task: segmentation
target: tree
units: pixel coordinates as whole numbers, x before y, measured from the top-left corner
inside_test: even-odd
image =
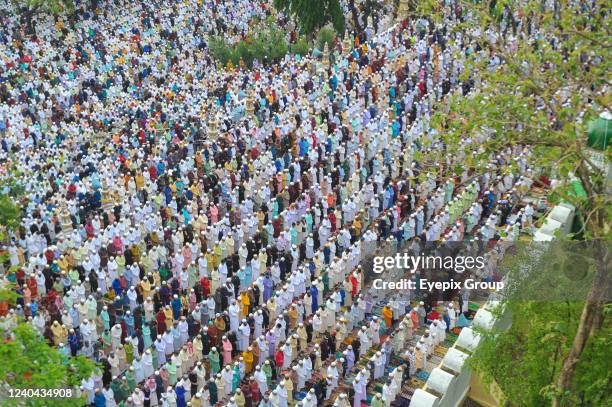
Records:
[[[484,330],[476,328],[483,337],[478,347],[468,361],[468,365],[485,374],[480,376],[486,381],[496,380],[510,404],[519,406],[544,406],[549,404],[556,393],[554,382],[562,368],[564,356],[568,354],[579,325],[585,297],[596,271],[594,256],[596,246],[586,242],[559,241],[554,243],[514,243],[505,257],[499,272],[505,274],[508,287],[504,293],[504,305],[499,309],[512,316],[512,324],[509,329]],[[612,321],[609,308],[604,310],[604,321],[600,330],[591,337],[582,357],[577,365],[575,379],[571,387],[573,405],[605,405],[612,382],[612,373],[608,367],[608,350],[612,343]]]
[[[11,336],[0,344],[0,357],[3,362],[0,366],[0,380],[15,389],[23,388],[44,389],[77,387],[81,384],[81,380],[90,376],[96,369],[95,362],[83,356],[64,358],[56,348],[48,346],[45,340],[33,326],[21,322],[13,331]],[[70,399],[30,399],[26,401],[26,405],[37,406],[83,406],[83,401],[77,397]],[[24,399],[6,399],[4,405],[20,405]],[[7,332],[0,332],[4,337]]]
[[[331,22],[335,30],[339,33],[343,33],[345,25],[343,12],[338,0],[274,0],[273,3],[275,8],[293,17],[303,32],[311,37],[318,29]]]
[[[20,210],[14,202],[10,196],[5,194],[6,195],[0,195],[0,226],[12,228],[17,227],[19,223]],[[0,232],[0,239],[3,239],[2,232]]]
[[[609,3],[605,1],[581,2],[557,0],[551,10],[541,0],[475,2],[458,0],[456,4],[472,16],[455,26],[475,44],[462,82],[476,84],[476,91],[470,95],[453,98],[450,104],[451,114],[438,113],[432,119],[432,126],[442,133],[445,143],[467,153],[464,165],[450,170],[460,174],[467,169],[479,172],[486,166],[491,155],[513,146],[524,146],[531,150],[533,167],[542,169],[545,176],[564,180],[577,179],[584,188],[586,195],[575,194],[572,183],[563,181],[548,197],[552,202],[567,201],[576,207],[583,221],[582,238],[597,242],[609,242],[611,237],[610,226],[612,207],[606,188],[606,174],[592,162],[587,143],[586,124],[609,107],[610,27],[608,23]],[[550,378],[550,402],[554,406],[577,405],[575,373],[581,370],[581,357],[591,349],[588,342],[598,342],[604,324],[606,295],[610,288],[610,254],[606,244],[597,244],[595,248],[596,268],[588,292],[583,299],[577,324],[561,336],[572,345],[562,349],[558,356],[561,366]],[[440,23],[444,14],[444,3],[433,0],[423,0],[417,12]],[[474,152],[460,140],[467,135],[474,136],[487,133],[484,149]],[[500,32],[498,40],[492,44],[489,35],[484,35],[489,29]],[[542,356],[539,360],[543,367],[549,362],[549,358]],[[535,348],[524,348],[524,356],[529,356]],[[604,153],[607,161],[612,157],[609,147]],[[516,34],[515,41],[509,41],[510,34]],[[551,302],[541,307],[554,307]],[[469,31],[476,26],[480,31]]]

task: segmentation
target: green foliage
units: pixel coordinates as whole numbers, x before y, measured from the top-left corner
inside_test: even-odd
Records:
[[[580,319],[583,302],[565,302],[507,301],[506,306],[513,316],[512,326],[506,331],[479,331],[484,338],[467,363],[476,370],[486,374],[480,375],[489,380],[494,379],[512,405],[529,406],[545,406],[550,404],[553,393],[551,385],[561,369],[563,357],[569,350]],[[604,326],[592,339],[588,344],[583,357],[578,364],[571,405],[578,405],[579,398],[586,405],[605,405],[604,401],[609,393],[612,375],[606,363],[609,348],[612,344],[612,328],[609,315],[604,322]]]
[[[310,50],[310,45],[307,40],[304,36],[300,36],[296,42],[290,46],[290,50],[292,54],[296,55],[300,55],[303,56],[308,54]]]
[[[12,289],[16,286],[12,282],[0,287],[0,302],[6,301],[10,304],[15,304],[18,298],[21,297]]]
[[[331,50],[331,47],[335,38],[335,34],[333,30],[327,27],[322,27],[317,34],[316,39],[316,43],[317,47],[321,50],[324,48],[324,44],[327,43]]]
[[[272,24],[267,21],[265,29],[262,27],[255,35],[231,45],[226,42],[222,37],[214,37],[209,40],[209,45],[211,56],[224,65],[231,61],[234,66],[237,66],[241,59],[248,67],[252,67],[253,62],[256,58],[260,63],[278,63],[289,51],[289,47],[285,38],[285,33],[281,30],[274,27],[268,27]],[[308,49],[308,43],[305,48]],[[303,47],[302,43],[299,47]]]
[[[589,195],[587,199],[574,195],[571,183],[561,183],[553,193],[559,198],[573,204],[582,213],[591,215],[586,220],[586,238],[610,238],[610,209],[605,192],[605,177],[601,171],[590,164],[586,130],[587,123],[610,104],[610,92],[605,90],[610,70],[610,35],[605,13],[586,14],[566,1],[560,0],[561,8],[558,17],[551,11],[540,11],[540,1],[526,1],[524,9],[532,9],[538,14],[539,30],[545,34],[537,41],[518,40],[516,50],[504,43],[506,37],[500,36],[500,44],[490,44],[486,36],[475,38],[485,53],[471,52],[462,81],[480,79],[479,87],[470,97],[459,96],[450,99],[452,115],[439,112],[432,117],[432,125],[440,132],[446,144],[464,151],[470,162],[462,168],[480,170],[487,164],[490,155],[516,145],[528,146],[533,153],[531,166],[543,169],[545,175],[561,179],[576,175]],[[483,32],[492,24],[498,24],[486,3],[466,3],[461,6],[471,9],[474,20],[462,23],[451,29],[464,32],[478,24]],[[461,144],[461,139],[467,135],[474,135],[487,134],[482,153],[474,154],[469,145]],[[426,0],[420,3],[420,11],[434,20],[441,20],[440,3],[435,0]],[[489,63],[493,54],[504,62],[495,67]],[[596,0],[599,10],[606,10],[606,0]],[[547,37],[556,38],[558,46],[553,47]],[[506,2],[511,7],[517,7],[514,2]]]
[[[459,95],[448,99],[450,115],[443,109],[432,117],[431,124],[452,151],[465,156],[463,168],[444,169],[459,173],[468,169],[480,174],[492,156],[516,146],[525,146],[531,153],[530,166],[560,181],[550,195],[551,202],[568,201],[583,215],[584,239],[610,241],[612,212],[604,173],[593,165],[587,143],[586,124],[610,106],[609,78],[611,54],[609,15],[609,0],[595,0],[593,12],[580,8],[587,3],[557,0],[558,10],[543,9],[541,0],[482,2],[458,1],[464,10],[469,10],[471,17],[449,29],[467,35],[477,26],[482,34],[491,29],[501,31],[503,6],[527,16],[515,44],[507,44],[512,28],[493,45],[486,34],[469,38],[473,45],[461,81],[477,81],[470,96]],[[612,337],[609,309],[604,312],[602,325],[592,325],[594,317],[581,320],[582,312],[598,316],[607,300],[601,293],[609,291],[597,284],[584,284],[583,272],[605,283],[606,264],[594,267],[575,259],[563,260],[575,265],[566,269],[567,275],[552,272],[542,273],[546,264],[528,253],[517,254],[511,267],[519,276],[518,285],[504,303],[513,313],[512,325],[507,332],[484,333],[485,338],[469,363],[484,376],[498,383],[511,405],[538,406],[610,405],[611,375],[607,364]],[[421,0],[418,14],[438,23],[446,19],[443,0]],[[464,139],[468,136],[483,142],[483,150],[475,152]],[[528,22],[534,23],[539,34],[536,39],[526,32]],[[571,180],[576,177],[587,194],[577,194]],[[560,262],[547,257],[550,267],[565,267]],[[534,301],[538,292],[556,298]],[[585,348],[581,344],[579,332],[586,332]],[[500,58],[501,64],[491,65],[492,58]],[[570,350],[578,363],[571,365]],[[609,163],[611,156],[609,148],[605,153]],[[442,161],[440,154],[432,160]],[[477,44],[484,52],[476,51]]]
[[[585,405],[609,406],[612,404],[609,395],[612,390],[612,374],[608,366],[605,362],[609,359],[609,351],[612,344],[612,317],[612,307],[607,305],[604,312],[605,318],[603,328],[595,337],[591,338],[589,343],[582,356],[581,360],[576,369],[574,384],[575,388],[580,389],[579,398],[585,401]]]
[[[330,0],[328,4],[328,11],[330,18],[332,24],[337,33],[343,33],[345,30],[345,23],[343,11],[338,0]]]
[[[302,32],[310,36],[314,34],[316,30],[331,22],[338,33],[343,33],[345,24],[342,9],[338,0],[274,0],[273,3],[275,8],[293,17],[300,27]]]
[[[41,13],[59,14],[60,13],[71,13],[74,9],[74,2],[71,0],[12,0],[17,6],[28,9],[32,14]]]
[[[82,379],[90,376],[97,367],[93,361],[83,356],[79,356],[65,360],[56,348],[50,347],[34,327],[25,323],[21,323],[13,330],[14,338],[0,343],[0,358],[3,362],[0,366],[0,380],[7,383],[11,388],[55,388],[79,386]],[[38,406],[79,406],[83,404],[81,399],[52,399],[28,400],[27,405]],[[22,400],[10,400],[4,400],[5,405],[18,405]]]
[[[232,55],[232,51],[230,48],[221,37],[211,37],[208,42],[210,53],[215,59],[219,61],[224,65],[225,65]]]
[[[0,195],[0,225],[4,226],[8,228],[12,229],[16,228],[19,224],[21,211],[18,206],[14,203],[13,199],[8,195]]]
[[[505,257],[499,271],[505,278],[508,288],[504,293],[504,308],[512,317],[512,325],[508,330],[491,331],[477,330],[484,338],[468,362],[486,380],[495,380],[511,405],[548,406],[555,393],[554,384],[575,337],[585,302],[581,300],[586,297],[592,283],[600,254],[598,250],[606,246],[589,242],[560,242],[515,244]],[[576,378],[572,386],[572,390],[565,398],[566,405],[606,405],[602,402],[609,393],[612,374],[606,366],[608,349],[612,342],[612,329],[609,306],[604,317],[602,328],[593,334],[576,368]]]

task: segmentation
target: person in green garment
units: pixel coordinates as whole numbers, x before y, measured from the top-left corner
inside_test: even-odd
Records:
[[[324,296],[329,292],[329,273],[328,271],[324,271],[326,272],[322,273],[322,279],[324,287],[324,292],[323,290]]]
[[[120,378],[122,379],[118,381],[118,392],[120,393],[115,392],[115,397],[116,401],[123,401],[130,395],[129,388],[127,381],[127,377],[125,375]],[[117,397],[117,394],[119,394],[119,397]]]
[[[152,353],[152,360],[153,366],[155,369],[159,369],[160,368],[159,364],[158,353],[155,351],[154,351],[150,353]]]
[[[68,363],[70,352],[69,347],[62,343],[58,349],[61,359],[63,365],[67,365]],[[74,330],[70,330],[73,331],[74,333]]]
[[[273,219],[276,219],[278,217],[279,211],[279,205],[277,200],[273,200],[272,203],[272,210],[273,216],[272,214]]]
[[[143,342],[144,348],[146,349],[151,347],[152,343],[151,335],[151,331],[149,325],[145,323],[142,328]]]
[[[272,383],[272,368],[269,360],[266,360],[264,364],[262,369],[266,377],[267,384],[269,388],[271,387]]]
[[[454,190],[455,184],[454,186],[454,181],[452,178],[448,180],[445,186],[445,203],[448,203],[452,199],[452,195]]]
[[[385,334],[386,334],[388,328],[387,326],[384,318],[379,318],[380,322],[379,335],[379,337]]]
[[[218,400],[218,394],[217,387],[215,381],[213,377],[215,375],[211,375],[211,377],[208,383],[209,397],[209,399],[212,405],[216,404]]]
[[[131,337],[127,337],[125,341],[124,349],[126,354],[126,360],[128,364],[131,364],[134,359],[134,347],[131,341]]]
[[[372,399],[370,405],[372,407],[383,407],[385,406],[385,402],[383,400],[382,395],[381,393],[377,393]]]
[[[76,269],[72,269],[74,270],[69,271],[68,275],[74,286],[78,285],[78,284],[80,277],[79,273]]]
[[[111,338],[110,331],[106,330],[104,330],[100,336],[101,346],[102,350],[108,350],[110,346],[112,342],[111,343]]]
[[[240,371],[238,363],[236,362],[233,369],[234,370],[232,380],[232,392],[233,394],[240,385],[241,378],[240,375]]]
[[[308,234],[312,232],[313,220],[311,212],[309,210],[304,217],[306,221],[307,227],[307,232]]]
[[[136,386],[135,374],[134,369],[131,365],[125,375],[127,384],[129,391],[128,395],[129,394],[131,394],[134,390]]]
[[[173,362],[172,357],[166,364],[166,369],[169,375],[169,380],[168,378],[169,384],[170,386],[174,386],[177,380],[177,368],[175,364]]]
[[[103,306],[103,310],[101,311],[100,316],[103,322],[105,332],[110,330],[110,317],[108,313],[108,308],[105,304],[105,306]]]
[[[159,273],[161,281],[168,281],[168,279],[170,276],[170,271],[167,267],[163,266],[159,268]]]
[[[196,283],[197,279],[197,272],[195,266],[195,262],[193,262],[189,265],[188,270],[188,281],[189,287],[194,287]]]
[[[209,359],[211,374],[214,375],[220,371],[220,357],[219,353],[216,348],[217,347],[212,347],[209,353]]]

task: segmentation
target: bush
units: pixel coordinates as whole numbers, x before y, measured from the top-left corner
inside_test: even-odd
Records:
[[[283,59],[287,53],[298,54],[302,56],[308,55],[313,45],[308,40],[306,36],[300,36],[295,44],[289,45],[286,37],[284,31],[271,24],[269,20],[265,20],[267,24],[252,37],[238,42],[234,44],[230,44],[222,37],[214,37],[209,40],[209,45],[210,55],[225,67],[230,60],[233,66],[237,66],[242,58],[246,66],[251,67],[255,59],[262,63],[264,62],[264,58],[267,57],[266,63],[276,63]],[[322,50],[324,43],[332,44],[335,38],[335,34],[332,28],[322,28],[318,33],[316,42]]]
[[[209,42],[209,48],[211,56],[218,61],[223,65],[224,65],[231,59],[232,55],[232,50],[225,42],[223,38],[219,37],[212,37]]]
[[[272,61],[276,62],[282,59],[288,51],[287,41],[286,40],[283,32],[275,29],[276,30],[271,30],[263,36],[268,38],[266,38],[269,45],[269,49],[268,58]]]
[[[252,66],[254,56],[252,47],[244,41],[240,41],[236,46],[232,54],[232,63],[237,66],[241,58],[247,66]]]
[[[316,46],[322,51],[326,42],[331,50],[335,36],[335,33],[333,29],[327,27],[323,27],[318,31],[316,38]]]
[[[300,36],[296,42],[296,43],[291,45],[291,53],[295,55],[297,55],[306,56],[309,52],[311,47],[308,41],[305,36]]]
[[[289,47],[283,31],[276,28],[270,28],[259,31],[254,37],[240,41],[233,45],[229,45],[222,37],[215,37],[210,39],[209,43],[210,55],[225,66],[229,60],[235,66],[237,66],[241,58],[248,67],[252,67],[253,62],[256,58],[259,62],[263,62],[266,56],[268,63],[274,63],[280,61],[289,51]],[[300,45],[299,50],[307,53],[309,46],[304,38]]]

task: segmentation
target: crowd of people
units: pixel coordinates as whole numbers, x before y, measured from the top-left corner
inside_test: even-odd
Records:
[[[427,321],[428,311],[439,306],[437,297],[420,304],[411,292],[377,314],[363,265],[385,242],[393,241],[404,247],[416,241],[460,241],[469,236],[485,245],[501,236],[516,239],[521,228],[530,225],[534,209],[518,207],[532,180],[528,151],[518,146],[491,157],[486,172],[455,175],[452,170],[477,150],[487,134],[465,135],[458,150],[451,150],[428,125],[434,110],[447,108],[450,95],[469,96],[478,85],[477,72],[464,74],[465,58],[474,52],[489,60],[490,70],[500,63],[494,52],[472,39],[485,35],[494,43],[496,34],[451,30],[467,15],[452,3],[444,23],[405,20],[389,28],[363,20],[364,30],[337,40],[327,56],[288,56],[277,64],[258,63],[253,70],[223,68],[207,52],[208,35],[238,36],[248,30],[250,19],[274,13],[267,1],[201,1],[197,3],[104,3],[99,13],[85,13],[69,26],[60,16],[37,27],[37,35],[27,37],[18,19],[3,16],[0,46],[4,61],[0,91],[0,127],[5,175],[17,176],[25,191],[22,225],[10,234],[6,279],[16,283],[17,305],[0,304],[0,324],[7,333],[24,318],[67,357],[84,355],[100,363],[99,372],[81,384],[85,399],[94,406],[272,406],[359,405],[367,399],[367,384],[384,377],[393,352],[403,356],[404,364],[393,369],[382,393],[374,395],[371,406],[391,405],[407,379],[426,367],[427,359],[464,310],[452,302],[436,321]],[[409,350],[406,342],[425,324],[429,331]],[[357,361],[365,356],[373,369],[356,369]],[[352,391],[346,391],[342,381],[351,376]],[[426,157],[446,157],[433,165]]]

